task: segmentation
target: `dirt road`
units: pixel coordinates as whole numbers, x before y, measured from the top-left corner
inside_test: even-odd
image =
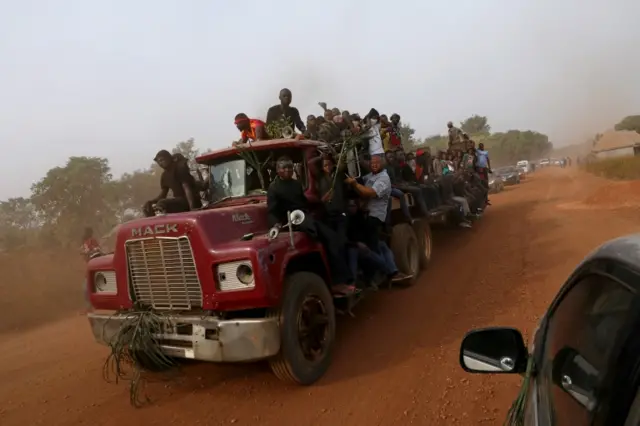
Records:
[[[142,425],[337,425],[499,425],[519,386],[518,377],[467,375],[457,366],[460,339],[469,328],[496,325],[514,325],[529,335],[563,280],[584,255],[607,239],[640,230],[634,204],[617,210],[610,196],[604,204],[598,204],[597,193],[611,194],[606,182],[570,169],[540,171],[521,185],[493,196],[493,205],[473,230],[438,233],[432,266],[414,288],[381,292],[359,306],[356,319],[342,319],[339,324],[338,347],[330,373],[314,387],[288,387],[277,381],[264,365],[192,365],[178,382],[152,384],[148,390],[155,403],[144,409],[134,409],[128,405],[127,386],[104,383],[101,368],[107,351],[93,343],[85,317],[76,316],[17,335],[0,335],[0,422],[3,426]]]

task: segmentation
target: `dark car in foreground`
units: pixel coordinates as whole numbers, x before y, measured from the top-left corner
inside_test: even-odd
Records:
[[[494,174],[502,179],[505,185],[512,185],[519,184],[521,179],[520,177],[519,170],[514,166],[509,166],[503,167],[494,170]]]
[[[519,395],[509,411],[507,425],[544,426],[548,425],[569,426],[595,425],[622,426],[640,425],[640,340],[638,333],[640,326],[640,233],[610,241],[586,257],[565,282],[543,317],[527,350],[521,332],[514,328],[498,327],[473,330],[463,338],[460,353],[460,364],[465,371],[474,373],[521,374],[524,379]]]

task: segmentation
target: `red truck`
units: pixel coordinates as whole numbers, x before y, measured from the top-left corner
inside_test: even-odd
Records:
[[[143,306],[165,314],[168,319],[166,326],[156,337],[163,352],[172,357],[214,362],[239,362],[268,360],[273,371],[280,379],[305,385],[315,383],[330,366],[335,339],[335,300],[329,291],[330,279],[328,263],[322,245],[295,229],[300,212],[292,212],[293,223],[277,232],[268,228],[265,185],[274,174],[265,166],[262,179],[256,179],[257,172],[247,159],[248,153],[265,165],[283,155],[288,155],[294,161],[297,178],[302,180],[311,203],[317,203],[313,174],[308,163],[324,143],[302,140],[283,139],[253,144],[250,148],[231,147],[201,156],[196,161],[208,166],[212,198],[202,210],[135,220],[119,226],[114,253],[91,260],[88,264],[87,288],[94,311],[87,316],[97,342],[108,344],[135,306]],[[421,266],[426,267],[431,255],[431,235],[428,220],[418,220],[411,224],[402,222],[402,215],[394,207],[390,244],[400,270],[417,278]],[[429,220],[444,220],[435,216]]]

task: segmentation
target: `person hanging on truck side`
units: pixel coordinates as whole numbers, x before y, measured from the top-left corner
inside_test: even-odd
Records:
[[[397,268],[394,270],[395,262],[393,258],[389,261],[384,259],[382,255],[371,250],[366,244],[370,230],[367,225],[367,217],[366,213],[359,204],[366,200],[348,200],[347,207],[347,216],[348,220],[347,233],[347,256],[353,277],[357,277],[360,270],[364,279],[364,284],[376,289],[391,277],[393,277],[397,280],[402,277],[397,275]]]
[[[340,255],[344,253],[340,249],[338,236],[331,228],[319,221],[314,220],[310,214],[309,203],[304,193],[304,189],[300,181],[293,178],[293,162],[289,157],[283,156],[276,161],[277,176],[270,185],[267,192],[267,214],[270,227],[284,227],[288,222],[287,212],[298,210],[305,212],[305,220],[299,226],[300,230],[313,238],[317,238],[323,245],[330,265],[333,284],[332,290],[333,294],[350,295],[356,290],[345,258]]]
[[[233,143],[233,146],[241,145],[250,142],[255,142],[263,140],[269,140],[270,138],[266,130],[265,124],[262,120],[256,119],[251,119],[244,113],[239,113],[235,116],[234,123],[241,134],[241,139]]]
[[[487,192],[486,203],[487,205],[491,205],[490,204],[488,197],[489,184],[488,186],[489,173],[491,173],[491,164],[489,156],[489,152],[485,148],[483,143],[479,143],[478,148],[476,151],[476,171],[482,180],[482,182]]]
[[[163,170],[160,181],[161,191],[159,195],[155,198],[146,202],[143,208],[143,212],[146,217],[154,216],[155,214],[153,206],[156,205],[158,209],[166,213],[175,213],[184,212],[202,207],[201,197],[196,184],[194,177],[188,172],[188,168],[182,167],[177,163],[171,153],[166,150],[161,150],[156,155],[154,160]],[[166,198],[170,189],[174,198]]]
[[[386,222],[387,211],[391,190],[391,181],[383,165],[383,160],[381,155],[373,155],[370,160],[370,173],[362,177],[363,185],[351,176],[344,181],[348,184],[357,192],[359,196],[367,200],[368,215],[366,222],[368,228],[366,245],[374,252],[380,255],[384,259],[387,264],[389,269],[396,271],[387,277],[393,281],[405,279],[409,277],[398,271],[391,251],[384,241],[380,240],[380,233]]]
[[[270,107],[267,113],[266,124],[270,125],[275,122],[283,119],[289,122],[302,133],[306,132],[306,128],[300,116],[299,110],[296,108],[291,106],[292,98],[292,94],[290,90],[285,88],[280,91],[279,96],[280,104]],[[274,137],[280,137],[280,135],[274,135]],[[292,128],[291,130],[296,130]]]
[[[396,176],[394,166],[394,157],[395,155],[393,151],[388,151],[385,155],[386,165],[387,163],[386,170],[392,184],[391,194],[391,198],[398,200],[404,217],[409,223],[414,223],[405,195],[405,192],[400,189],[395,185],[396,181]],[[392,209],[392,203],[390,198],[387,214],[387,224],[390,224],[390,213]]]

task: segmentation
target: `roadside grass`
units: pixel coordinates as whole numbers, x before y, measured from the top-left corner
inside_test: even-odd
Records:
[[[610,179],[621,180],[631,180],[640,179],[640,156],[629,156],[627,157],[622,157],[606,159],[601,160],[587,164],[583,167],[586,171],[596,175]]]

